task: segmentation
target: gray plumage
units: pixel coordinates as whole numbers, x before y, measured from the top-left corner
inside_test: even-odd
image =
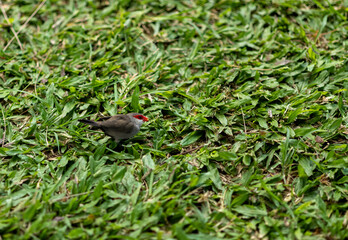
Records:
[[[93,121],[84,119],[78,120],[81,122],[93,126],[102,130],[109,136],[113,137],[117,143],[120,139],[126,139],[132,137],[138,133],[142,124],[149,119],[141,114],[137,113],[129,113],[124,115],[120,114],[110,117],[102,118],[102,121]]]

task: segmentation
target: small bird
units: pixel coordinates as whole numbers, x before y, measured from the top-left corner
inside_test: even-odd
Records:
[[[119,114],[114,116],[102,118],[101,121],[96,122],[91,120],[82,119],[78,121],[98,128],[104,131],[105,134],[109,136],[114,138],[117,143],[122,139],[127,139],[132,137],[138,133],[143,123],[148,121],[148,118],[141,114],[137,113],[130,113],[126,114]]]

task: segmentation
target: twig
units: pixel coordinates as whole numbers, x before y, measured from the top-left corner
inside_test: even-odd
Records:
[[[28,23],[35,15],[41,8],[44,4],[45,4],[46,0],[43,0],[40,4],[32,14],[27,20],[20,28],[18,31],[19,32],[16,32],[15,36],[19,34],[26,26]],[[4,48],[3,51],[7,51],[6,50],[10,45],[14,39],[16,37],[13,37]]]
[[[199,146],[194,148],[193,148],[189,150],[187,150],[181,153],[177,154],[178,155],[184,155],[188,153],[192,152],[199,149],[203,147],[204,146]]]
[[[244,133],[247,134],[247,132],[245,120],[243,109],[241,106],[241,108],[242,116],[244,128]]]
[[[71,198],[80,196],[93,193],[95,191],[88,191],[90,192],[86,192],[74,194],[67,196],[61,197],[53,200],[49,203],[59,202],[57,201],[63,200],[65,201]]]
[[[247,134],[247,132],[245,120],[244,114],[242,106],[240,107],[241,109],[243,122],[244,128],[244,133]],[[238,99],[239,101],[239,97],[238,95]]]
[[[146,177],[150,175],[152,171],[152,169],[149,169],[143,176],[141,179],[143,182],[146,178]]]
[[[21,43],[16,32],[12,26],[12,25],[7,16],[5,9],[4,9],[2,1],[0,0],[0,7],[4,17],[7,22],[10,26],[10,28],[19,45],[21,50],[23,51],[23,48]]]

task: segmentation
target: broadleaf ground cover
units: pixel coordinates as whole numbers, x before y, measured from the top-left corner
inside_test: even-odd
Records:
[[[0,234],[2,239],[342,239],[348,238],[348,115],[347,111],[348,89],[348,27],[347,16],[348,2],[343,0],[311,1],[264,0],[177,1],[96,1],[15,0],[1,1],[0,32],[0,140]],[[81,118],[94,119],[127,112],[141,112],[150,119],[137,136],[118,145],[105,135],[78,122]]]

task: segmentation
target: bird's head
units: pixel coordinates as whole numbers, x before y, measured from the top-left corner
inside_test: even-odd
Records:
[[[132,116],[136,119],[140,120],[144,122],[147,122],[149,119],[145,116],[141,114],[135,113],[133,113]]]

